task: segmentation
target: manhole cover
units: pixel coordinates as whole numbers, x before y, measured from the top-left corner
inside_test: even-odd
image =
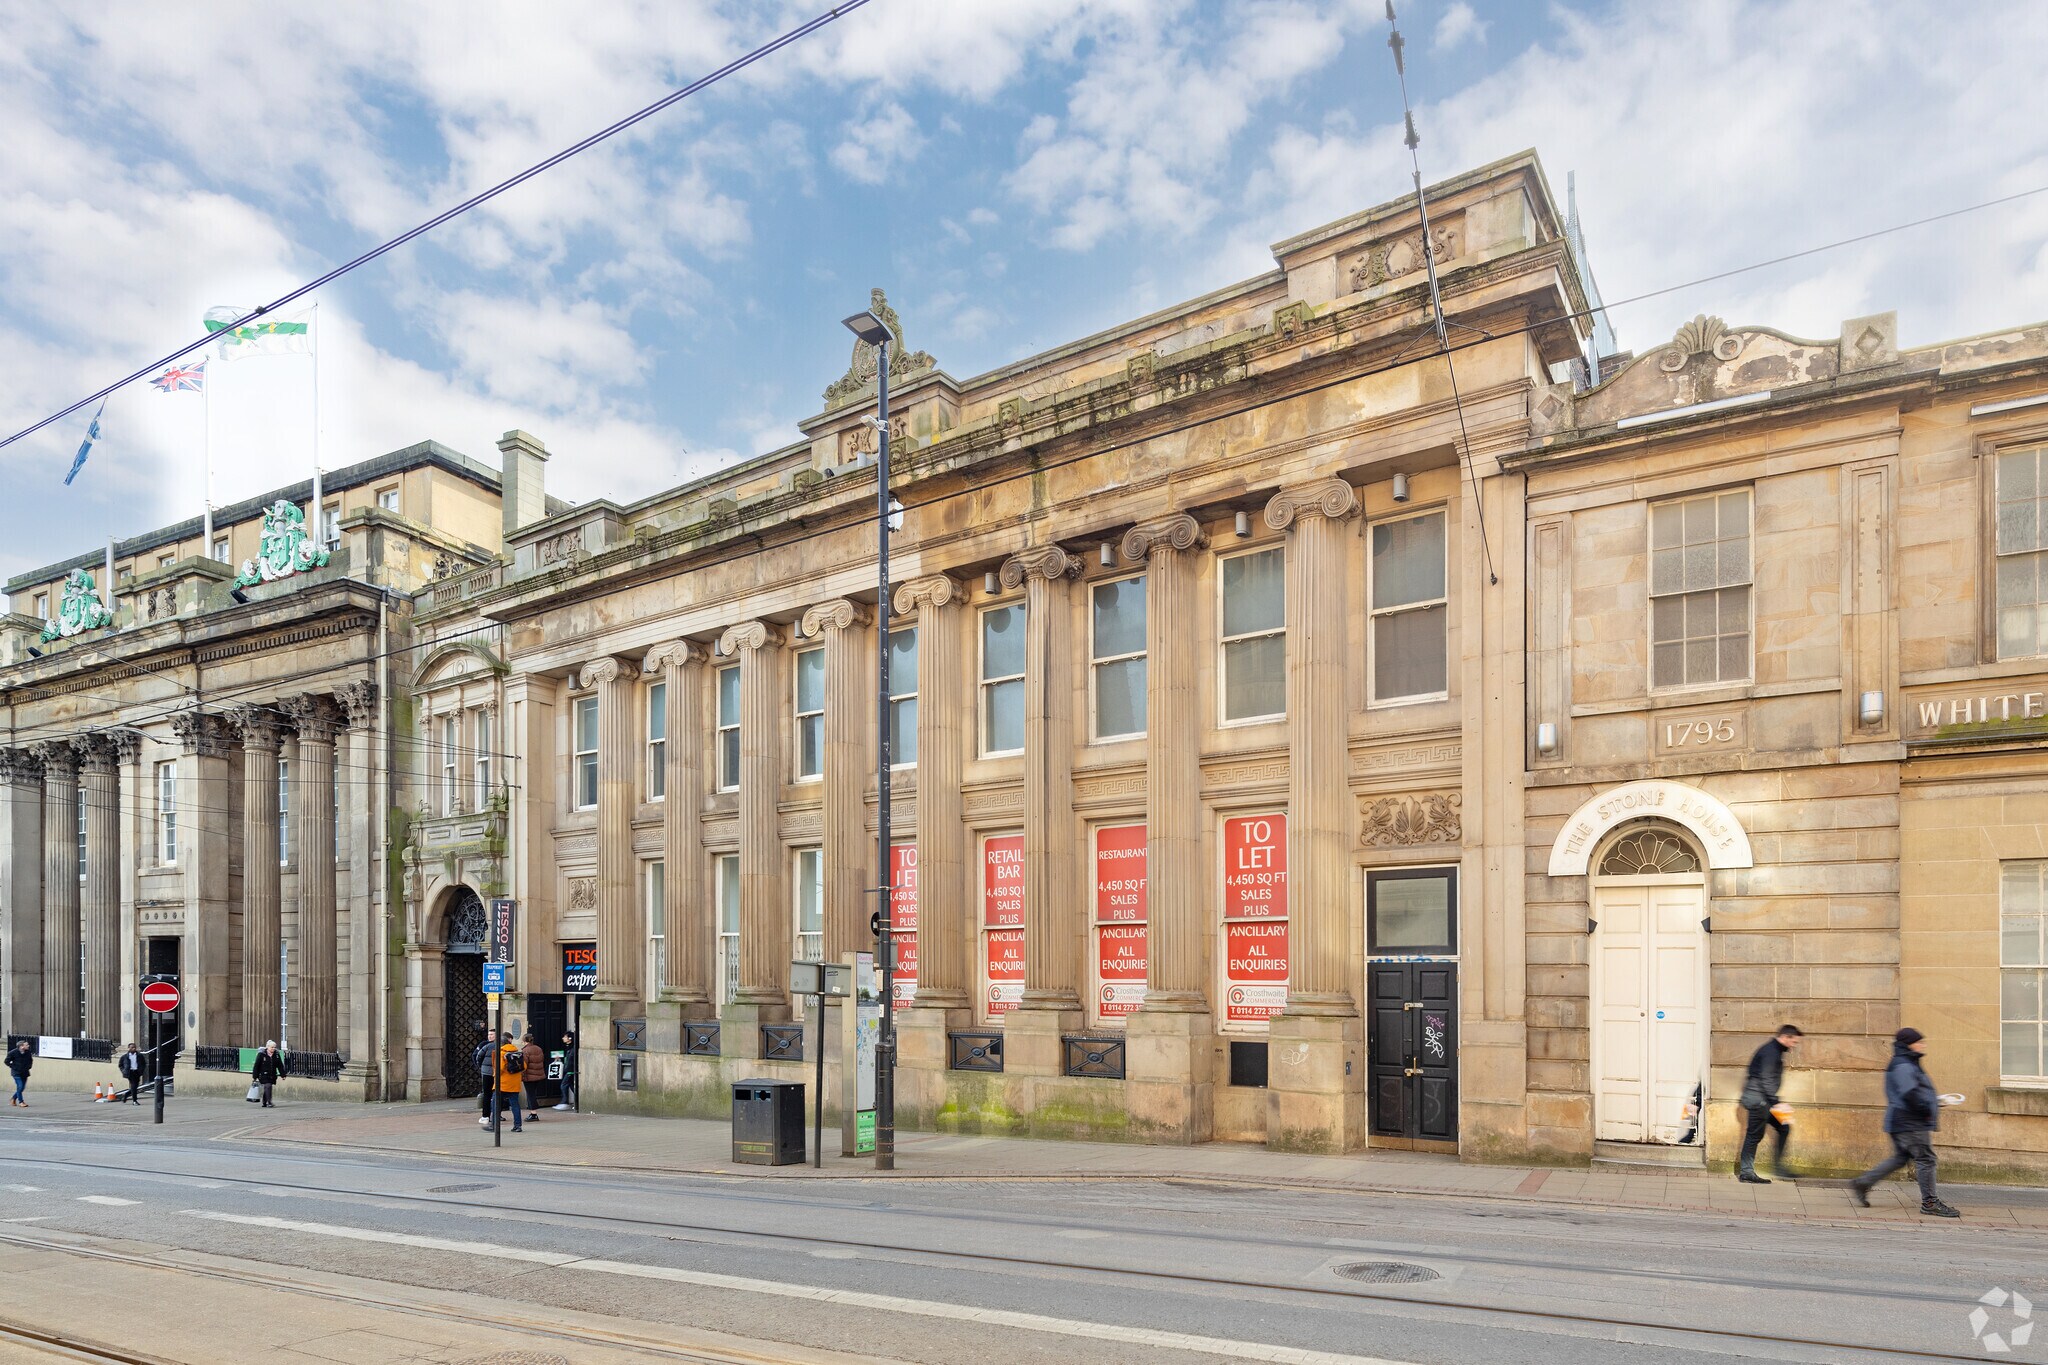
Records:
[[[1361,1282],[1383,1284],[1416,1283],[1441,1279],[1439,1273],[1427,1267],[1409,1263],[1382,1261],[1344,1263],[1334,1267],[1334,1273],[1343,1278]]]
[[[495,1187],[490,1183],[465,1183],[430,1187],[428,1193],[452,1193],[471,1192],[489,1189]]]

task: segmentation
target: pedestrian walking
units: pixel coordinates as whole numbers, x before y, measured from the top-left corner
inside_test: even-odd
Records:
[[[143,1060],[135,1044],[129,1043],[117,1062],[119,1071],[127,1084],[127,1091],[121,1098],[122,1102],[139,1104],[139,1089],[142,1082],[144,1069]]]
[[[561,1100],[553,1108],[563,1111],[569,1110],[575,1106],[577,1081],[576,1068],[576,1038],[574,1033],[565,1033],[563,1040],[563,1072],[561,1088]]]
[[[1921,1212],[1931,1217],[1960,1218],[1960,1212],[1936,1196],[1936,1159],[1930,1137],[1939,1127],[1938,1113],[1942,1102],[1921,1060],[1926,1048],[1925,1036],[1918,1029],[1903,1027],[1895,1035],[1893,1052],[1885,1073],[1886,1108],[1883,1126],[1893,1145],[1892,1155],[1849,1183],[1853,1196],[1862,1207],[1870,1207],[1869,1189],[1911,1162],[1921,1192]]]
[[[498,1073],[494,1091],[495,1099],[491,1122],[502,1123],[502,1112],[509,1107],[515,1133],[524,1131],[521,1101],[525,1077],[525,1058],[522,1048],[508,1032],[501,1035],[501,1042],[495,1054]]]
[[[275,1085],[288,1074],[287,1060],[279,1051],[275,1041],[267,1041],[253,1063],[251,1074],[252,1082],[259,1088],[261,1107],[274,1107],[273,1096]]]
[[[11,1104],[16,1107],[27,1107],[24,1092],[34,1061],[34,1055],[29,1042],[23,1039],[15,1049],[7,1054],[6,1065],[14,1077],[14,1089]]]
[[[521,1050],[524,1064],[524,1091],[525,1109],[529,1121],[538,1121],[540,1105],[537,1087],[546,1081],[546,1059],[531,1030],[523,1033]]]
[[[1782,1116],[1780,1093],[1786,1056],[1797,1047],[1804,1033],[1795,1025],[1786,1023],[1752,1055],[1739,1103],[1747,1114],[1747,1125],[1738,1165],[1738,1180],[1743,1183],[1768,1184],[1772,1181],[1755,1173],[1755,1160],[1766,1126],[1775,1131],[1772,1172],[1776,1179],[1790,1181],[1794,1178],[1785,1167],[1785,1153],[1791,1128]]]
[[[472,1073],[479,1077],[479,1126],[489,1126],[493,1102],[497,1087],[497,1041],[484,1024],[478,1023],[478,1039],[472,1050],[471,1061]]]

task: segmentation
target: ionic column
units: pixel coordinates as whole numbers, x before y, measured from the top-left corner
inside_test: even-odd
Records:
[[[247,1047],[275,1039],[281,1025],[281,864],[278,819],[278,762],[283,730],[280,714],[266,704],[236,707],[229,718],[241,736],[243,751],[243,893],[240,1033]]]
[[[293,769],[294,791],[291,805],[296,825],[296,847],[299,872],[299,970],[296,985],[297,1047],[310,1052],[337,1052],[337,973],[335,743],[342,714],[327,696],[305,695],[289,699],[283,704],[298,734],[298,760]]]
[[[825,667],[823,857],[823,957],[830,962],[871,945],[866,923],[876,904],[867,890],[882,883],[869,860],[873,850],[865,825],[866,780],[872,769],[866,737],[874,715],[875,660],[871,652],[870,611],[863,605],[842,598],[810,608],[801,619],[799,631],[806,640],[824,634]]]
[[[1072,666],[1070,607],[1065,584],[1081,572],[1081,561],[1054,544],[1030,550],[1005,562],[999,575],[1004,588],[1025,587],[1027,616],[1025,693],[1024,876],[1026,983],[1020,1006],[1024,1011],[1077,1012],[1081,1007],[1085,937],[1075,858],[1075,822],[1072,812]]]
[[[335,695],[347,728],[341,751],[337,817],[346,859],[346,876],[336,884],[337,914],[342,920],[336,944],[345,936],[348,945],[346,1030],[337,1025],[337,1040],[348,1061],[350,1077],[361,1080],[367,1089],[376,1073],[376,955],[373,950],[372,881],[376,866],[373,792],[378,759],[380,710],[376,685],[364,679],[344,684]],[[337,979],[343,975],[343,966],[337,961]],[[337,984],[337,1008],[342,992]]]
[[[578,687],[598,692],[598,794],[597,817],[598,973],[596,997],[630,1002],[642,999],[642,964],[646,949],[646,932],[633,855],[631,822],[637,801],[637,731],[634,701],[639,669],[629,662],[607,656],[583,667]]]
[[[25,749],[0,749],[0,953],[5,975],[5,1027],[8,1034],[39,1034],[42,1030],[42,913],[44,872],[42,762],[33,752]]]
[[[1288,878],[1290,976],[1288,1013],[1354,1014],[1353,964],[1347,960],[1349,908],[1353,902],[1349,841],[1354,819],[1348,785],[1348,745],[1345,522],[1359,509],[1354,489],[1334,478],[1276,494],[1264,511],[1268,527],[1289,532],[1286,553],[1287,696],[1289,741]]]
[[[37,747],[44,767],[44,843],[42,964],[43,968],[43,1018],[40,1033],[65,1037],[79,1037],[82,1024],[80,989],[80,861],[78,845],[78,755],[69,740],[47,742]]]
[[[1147,636],[1147,994],[1143,1008],[1148,1011],[1207,1012],[1210,915],[1202,853],[1204,820],[1200,795],[1200,735],[1197,644],[1203,633],[1197,596],[1195,555],[1206,543],[1194,518],[1177,514],[1133,527],[1122,540],[1123,556],[1146,562],[1145,597]]]
[[[783,631],[770,623],[755,621],[728,628],[720,642],[720,655],[739,659],[741,670],[740,775],[738,825],[741,894],[740,969],[734,1004],[755,1009],[757,1020],[777,1017],[785,1009],[793,914],[787,887],[786,859],[779,828],[778,805],[785,772],[781,740],[782,711],[787,694],[782,663]],[[737,1037],[737,1055],[753,1056],[757,1041]]]
[[[970,946],[975,898],[968,835],[961,803],[965,758],[972,729],[972,694],[968,677],[967,614],[958,584],[942,574],[906,582],[894,594],[897,614],[915,613],[920,675],[918,680],[917,833],[919,905],[917,1007],[965,1010],[970,1006]]]
[[[665,977],[658,985],[661,995],[679,1003],[686,1020],[711,1016],[710,957],[715,909],[700,832],[709,741],[703,697],[708,651],[695,641],[678,640],[651,650],[641,664],[644,676],[662,676],[666,690],[666,761],[664,815],[665,906]]]
[[[116,747],[112,736],[97,734],[81,738],[75,745],[81,760],[83,793],[86,809],[86,851],[81,935],[86,959],[84,976],[85,1036],[119,1043],[122,1033],[120,1011],[121,962],[120,889],[120,789]]]

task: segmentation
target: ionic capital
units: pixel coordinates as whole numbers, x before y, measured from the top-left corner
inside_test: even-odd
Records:
[[[679,668],[707,661],[710,652],[700,643],[685,638],[654,646],[643,658],[640,670],[643,676],[654,676],[671,667]]]
[[[1264,509],[1264,519],[1268,527],[1275,530],[1284,530],[1300,518],[1313,515],[1335,520],[1345,519],[1355,514],[1360,506],[1355,490],[1344,480],[1333,477],[1277,492]]]
[[[603,684],[613,682],[622,677],[632,677],[640,670],[628,661],[611,656],[605,656],[584,665],[575,681],[578,690],[591,690]]]
[[[1057,545],[1044,545],[1027,550],[1002,563],[999,578],[1004,589],[1016,589],[1032,576],[1054,581],[1078,576],[1083,568],[1081,560]]]
[[[732,626],[725,631],[718,642],[718,652],[721,657],[733,657],[739,654],[780,647],[784,640],[783,630],[778,626],[760,621],[749,621]]]
[[[814,638],[825,631],[836,631],[867,626],[873,615],[866,606],[848,599],[837,599],[809,607],[799,620],[797,633],[800,638]]]
[[[894,613],[904,615],[927,608],[942,608],[961,598],[960,586],[950,577],[943,574],[935,574],[908,581],[898,586],[893,595]]]
[[[1175,514],[1133,525],[1125,534],[1121,543],[1121,554],[1125,559],[1138,560],[1161,554],[1181,553],[1200,549],[1206,542],[1199,525],[1193,517],[1185,514]]]

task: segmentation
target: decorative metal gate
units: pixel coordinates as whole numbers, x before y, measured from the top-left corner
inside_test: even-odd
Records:
[[[471,1063],[472,1054],[482,1035],[478,1025],[488,1022],[482,986],[483,943],[487,921],[483,905],[474,890],[461,887],[447,913],[448,932],[444,952],[444,1040],[443,1063],[446,1094],[451,1098],[476,1097],[481,1091],[481,1075]]]

